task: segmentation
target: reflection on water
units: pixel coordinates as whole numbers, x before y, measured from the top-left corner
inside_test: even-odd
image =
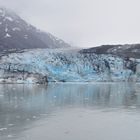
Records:
[[[73,83],[65,84],[62,83],[58,84],[49,84],[48,86],[38,85],[0,85],[0,140],[14,139],[18,139],[20,133],[30,130],[34,126],[33,124],[38,121],[45,119],[49,121],[50,118],[57,116],[57,113],[62,112],[66,110],[80,109],[91,110],[98,110],[110,112],[121,110],[128,112],[135,113],[139,114],[140,106],[140,85],[136,84],[128,83],[120,83],[106,84],[102,83],[98,84],[87,84],[89,83],[83,84],[71,84]],[[33,139],[28,139],[31,140]]]

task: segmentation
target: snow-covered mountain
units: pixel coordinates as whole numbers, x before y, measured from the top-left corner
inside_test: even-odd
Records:
[[[10,11],[4,8],[0,8],[0,51],[14,50],[28,49],[37,48],[52,48],[50,49],[57,48],[66,48],[71,46],[62,40],[55,37],[49,33],[44,32],[37,29],[33,26],[29,24],[13,12]]]
[[[85,49],[81,51],[84,53],[89,53],[104,54],[111,54],[119,56],[124,58],[125,57],[131,58],[130,57],[136,58],[140,58],[140,44],[127,44],[125,45],[103,45],[98,47],[94,47],[89,49]]]

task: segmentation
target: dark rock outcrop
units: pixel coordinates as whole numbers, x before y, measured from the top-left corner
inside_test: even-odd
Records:
[[[104,45],[97,47],[95,47],[87,49],[84,49],[80,52],[83,53],[88,53],[103,54],[110,54],[119,56],[125,58],[132,58],[130,57],[135,58],[140,58],[140,44],[128,44],[124,45]]]

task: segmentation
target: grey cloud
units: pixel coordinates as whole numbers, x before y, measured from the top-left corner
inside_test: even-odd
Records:
[[[140,2],[137,0],[0,0],[0,5],[11,9],[18,13],[22,17],[32,24],[43,30],[50,32],[55,35],[63,39],[68,42],[70,42],[76,45],[84,47],[88,47],[95,46],[103,44],[111,44],[140,43],[140,27],[139,29],[140,21],[140,12],[139,8]]]

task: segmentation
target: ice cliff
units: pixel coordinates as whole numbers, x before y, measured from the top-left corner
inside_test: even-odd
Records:
[[[64,49],[66,50],[58,49],[33,49],[29,50],[25,50],[22,52],[8,54],[0,57],[0,83],[36,83],[59,82],[74,82],[76,81],[81,82],[106,81],[110,82],[115,81],[131,81],[140,82],[140,59],[136,59],[132,58],[126,59],[110,54],[106,54],[84,53],[80,51],[77,51],[73,49]]]

